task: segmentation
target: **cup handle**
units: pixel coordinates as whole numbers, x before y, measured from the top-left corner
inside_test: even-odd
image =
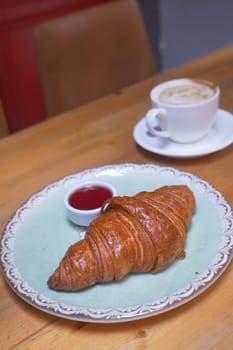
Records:
[[[166,130],[162,130],[160,125],[164,122],[166,114],[166,110],[162,108],[152,108],[146,113],[145,120],[146,125],[150,133],[155,136],[163,137],[168,138],[169,136],[168,132]]]

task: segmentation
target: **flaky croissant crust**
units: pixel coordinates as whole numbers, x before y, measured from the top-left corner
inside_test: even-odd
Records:
[[[130,272],[149,272],[154,273],[165,269],[177,258],[184,256],[184,249],[187,231],[189,227],[196,204],[192,191],[185,184],[175,186],[164,186],[152,192],[141,192],[132,197],[126,196],[112,198],[103,205],[101,215],[90,224],[84,239],[70,246],[58,267],[48,280],[48,286],[56,290],[75,291],[100,283],[120,280]]]

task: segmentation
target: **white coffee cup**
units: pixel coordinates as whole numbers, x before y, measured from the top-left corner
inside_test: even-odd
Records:
[[[197,141],[206,135],[210,129],[215,119],[215,117],[219,104],[220,89],[213,82],[197,79],[182,78],[164,82],[158,85],[151,90],[150,96],[153,108],[148,111],[145,118],[146,127],[152,135],[162,137],[169,138],[175,142],[184,143],[189,143]]]

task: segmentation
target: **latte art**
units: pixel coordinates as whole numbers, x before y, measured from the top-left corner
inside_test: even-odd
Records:
[[[210,86],[198,83],[192,83],[192,84],[172,86],[166,88],[159,94],[158,99],[160,102],[168,104],[177,105],[182,105],[193,104],[208,100],[210,98],[215,95],[215,90],[212,88]]]

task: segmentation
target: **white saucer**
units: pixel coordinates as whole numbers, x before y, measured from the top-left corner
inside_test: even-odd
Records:
[[[230,113],[222,109],[218,109],[216,115],[216,119],[211,129],[207,135],[200,140],[189,144],[185,144],[173,142],[172,140],[153,136],[148,132],[143,118],[137,123],[134,129],[133,134],[135,140],[138,145],[147,150],[160,155],[172,157],[177,158],[190,158],[197,157],[213,153],[223,149],[233,143],[233,115]]]

